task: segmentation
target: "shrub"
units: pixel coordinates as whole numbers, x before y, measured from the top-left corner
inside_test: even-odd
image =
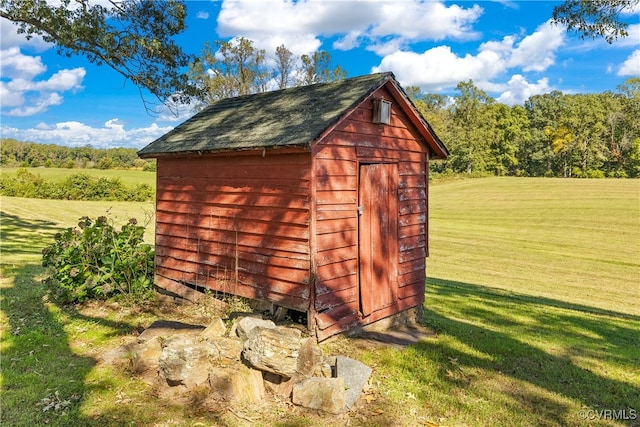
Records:
[[[19,168],[15,176],[9,175],[0,177],[0,195],[9,196],[48,199],[89,200],[93,201],[100,200],[136,201],[140,202],[152,200],[154,195],[154,188],[148,184],[138,184],[132,187],[128,187],[118,178],[94,177],[86,173],[75,173],[70,175],[61,182],[46,180],[24,168]]]
[[[137,220],[133,218],[118,231],[110,220],[103,216],[94,221],[87,217],[81,217],[77,227],[71,227],[56,235],[54,243],[43,249],[43,260],[42,265],[48,268],[51,280],[56,285],[57,295],[62,302],[80,302],[90,299],[103,299],[119,294],[137,300],[149,297],[153,294],[153,279],[154,251],[150,245],[143,243],[144,227],[137,224]]]

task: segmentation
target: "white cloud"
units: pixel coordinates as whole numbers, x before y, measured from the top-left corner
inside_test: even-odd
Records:
[[[555,53],[559,47],[563,44],[566,32],[563,28],[546,22],[537,28],[537,30],[532,34],[523,38],[511,54],[508,64],[509,67],[522,67],[523,71],[543,71],[555,63]]]
[[[628,36],[624,38],[617,39],[614,43],[609,46],[612,47],[631,47],[640,46],[640,24],[632,24],[627,27]],[[638,4],[639,11],[640,9],[640,1]]]
[[[38,113],[45,111],[51,106],[58,105],[62,103],[63,98],[58,93],[51,93],[47,94],[43,94],[37,99],[27,104],[22,103],[20,107],[2,113],[8,116],[21,117],[31,116]]]
[[[0,76],[3,80],[0,83],[2,98],[2,115],[21,117],[29,116],[46,111],[49,107],[62,104],[63,98],[61,92],[72,90],[80,90],[86,73],[85,68],[62,69],[45,79],[36,80],[38,76],[46,72],[47,68],[39,56],[31,56],[23,54],[18,47],[12,47],[0,51]]]
[[[514,68],[524,71],[544,71],[555,62],[555,53],[564,42],[564,31],[546,23],[537,28],[534,33],[520,38],[514,35],[507,36],[498,41],[486,41],[479,46],[477,54],[468,54],[461,56],[452,51],[449,46],[444,45],[429,49],[421,53],[404,50],[395,51],[383,57],[379,65],[373,68],[372,72],[393,71],[403,85],[415,85],[428,92],[436,92],[455,87],[461,81],[473,80],[478,86],[496,92],[504,92],[502,96],[506,103],[518,102],[527,98],[526,93],[541,93],[549,85],[546,79],[539,80],[535,83],[528,83],[522,75],[514,74],[508,84],[490,83],[495,79]]]
[[[379,66],[373,68],[372,72],[393,71],[403,86],[411,86],[416,85],[429,92],[438,91],[455,86],[461,81],[472,79],[476,81],[483,81],[491,79],[504,69],[504,59],[496,52],[489,50],[482,51],[476,56],[467,54],[463,58],[452,52],[450,46],[441,46],[428,50],[421,54],[407,51],[398,51],[383,58]]]
[[[504,92],[500,96],[496,98],[497,101],[508,105],[522,104],[526,100],[532,96],[549,92],[553,90],[553,88],[549,86],[548,78],[539,79],[536,83],[529,83],[526,78],[519,74],[514,74],[506,85],[506,91],[503,87]]]
[[[209,17],[209,13],[206,11],[199,11],[196,15],[197,18],[200,19],[207,20]]]
[[[46,67],[42,62],[40,56],[31,56],[22,54],[19,47],[10,47],[10,48],[0,50],[0,77],[5,78],[13,78],[18,77],[27,78],[31,78],[46,71]]]
[[[75,121],[60,122],[53,125],[41,123],[31,129],[20,129],[4,126],[0,129],[3,137],[14,138],[20,140],[43,143],[60,144],[64,140],[64,145],[72,147],[90,145],[96,148],[105,148],[122,147],[141,148],[171,130],[172,126],[161,127],[154,123],[147,127],[137,128],[126,130],[126,124],[115,118],[106,121],[102,127],[92,127],[81,122]]]
[[[42,52],[52,47],[52,44],[46,42],[39,36],[35,35],[29,40],[27,40],[24,34],[17,34],[17,26],[10,21],[4,18],[0,18],[0,49],[4,50],[13,47],[24,47],[35,52]]]
[[[640,76],[640,49],[633,52],[623,63],[620,67],[617,73],[618,76],[631,76],[636,77]]]
[[[410,42],[430,40],[442,40],[446,38],[464,39],[475,38],[479,35],[470,28],[483,12],[482,8],[476,5],[466,8],[455,5],[447,6],[443,2],[412,0],[393,2],[370,0],[353,0],[337,1],[311,0],[295,2],[284,0],[270,0],[257,2],[252,0],[223,1],[218,20],[217,33],[223,37],[242,36],[253,40],[257,46],[270,52],[282,43],[296,55],[312,52],[322,44],[321,36],[342,36],[332,47],[336,49],[351,50],[366,42],[371,50],[379,48],[382,54],[389,52],[389,46],[402,46]]]

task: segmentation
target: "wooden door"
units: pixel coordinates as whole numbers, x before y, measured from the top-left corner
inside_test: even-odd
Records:
[[[397,194],[398,168],[397,164],[364,164],[360,166],[359,201],[359,285],[360,310],[365,317],[377,310],[390,306],[397,301],[397,291],[398,281],[397,276],[398,254],[398,203]]]

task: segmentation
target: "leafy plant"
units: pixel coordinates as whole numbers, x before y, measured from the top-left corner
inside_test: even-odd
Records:
[[[153,199],[154,189],[149,184],[141,183],[131,187],[126,186],[119,178],[95,177],[85,173],[76,173],[69,176],[62,182],[57,182],[45,179],[38,174],[32,173],[24,168],[19,168],[15,176],[9,175],[0,177],[0,195],[44,199],[89,200],[95,201],[99,200],[126,201],[145,201]]]
[[[154,251],[150,245],[143,243],[144,226],[139,225],[136,219],[132,218],[118,231],[111,220],[104,216],[99,217],[94,221],[86,216],[79,219],[78,227],[69,227],[64,232],[56,234],[54,243],[43,249],[43,266],[48,267],[51,279],[57,284],[58,295],[63,302],[79,302],[94,298],[99,299],[121,294],[137,299],[149,297],[153,290]]]

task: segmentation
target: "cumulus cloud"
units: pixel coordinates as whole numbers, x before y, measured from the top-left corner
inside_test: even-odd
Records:
[[[549,21],[538,27],[534,33],[522,39],[511,54],[507,65],[510,67],[520,67],[525,71],[543,71],[555,63],[555,53],[563,43],[566,33],[563,27],[552,25]]]
[[[10,47],[10,48],[0,50],[0,77],[5,78],[14,78],[18,77],[27,78],[32,78],[42,73],[46,70],[46,66],[42,62],[40,56],[31,56],[22,54],[19,47]]]
[[[81,89],[86,72],[84,68],[65,69],[58,71],[46,79],[37,80],[38,76],[46,72],[47,68],[42,62],[39,56],[24,55],[18,47],[12,47],[0,51],[0,77],[4,80],[0,82],[0,92],[2,96],[2,115],[21,117],[29,116],[46,111],[49,107],[62,104],[63,98],[61,92]]]
[[[383,57],[379,65],[372,68],[372,72],[376,72],[392,70],[404,86],[419,86],[423,91],[436,92],[452,88],[462,81],[473,80],[479,87],[496,92],[505,92],[501,95],[503,102],[511,104],[527,98],[526,93],[535,94],[548,89],[548,82],[545,78],[529,84],[521,74],[514,74],[508,84],[497,84],[491,82],[513,69],[527,71],[544,71],[555,62],[555,53],[564,42],[564,31],[546,23],[537,28],[535,32],[520,38],[514,35],[506,36],[502,40],[485,42],[480,45],[476,54],[458,55],[445,45],[432,48],[420,53],[406,50],[392,52]]]
[[[633,52],[623,63],[620,67],[617,73],[618,76],[625,76],[640,77],[640,49]]]
[[[543,78],[534,83],[529,83],[526,78],[519,74],[514,74],[505,86],[507,88],[501,88],[503,92],[496,100],[501,103],[509,105],[521,104],[530,97],[535,95],[547,93],[553,90],[547,78]]]
[[[224,37],[242,36],[251,39],[260,47],[270,51],[282,43],[297,55],[311,52],[321,46],[321,36],[339,36],[332,48],[348,50],[367,44],[371,50],[384,54],[390,51],[390,46],[400,46],[415,41],[476,38],[478,34],[472,30],[471,26],[483,12],[482,8],[476,5],[465,8],[455,5],[447,6],[442,2],[411,0],[390,3],[371,0],[349,0],[341,1],[309,0],[302,2],[293,2],[285,0],[270,0],[257,2],[250,0],[224,1],[218,19],[217,33]]]
[[[493,77],[502,70],[504,61],[496,52],[485,50],[475,56],[468,54],[461,57],[454,53],[449,46],[439,46],[420,53],[405,51],[398,51],[383,58],[379,66],[373,68],[373,72],[393,70],[396,76],[404,86],[418,86],[427,91],[440,91],[446,88],[454,86],[461,81],[472,79],[476,80],[487,80]]]
[[[4,18],[0,18],[0,49],[4,50],[13,47],[23,47],[36,52],[42,52],[52,47],[52,44],[46,42],[39,36],[35,35],[28,41],[23,34],[17,34],[17,26],[10,21]]]
[[[57,144],[64,140],[66,145],[72,147],[90,145],[96,148],[107,148],[118,147],[141,148],[171,130],[172,126],[161,127],[154,123],[147,127],[126,129],[126,124],[115,118],[106,121],[102,127],[92,127],[81,122],[75,121],[60,122],[52,125],[41,123],[35,127],[28,129],[20,129],[2,126],[1,130],[3,137],[14,138],[20,140]]]

